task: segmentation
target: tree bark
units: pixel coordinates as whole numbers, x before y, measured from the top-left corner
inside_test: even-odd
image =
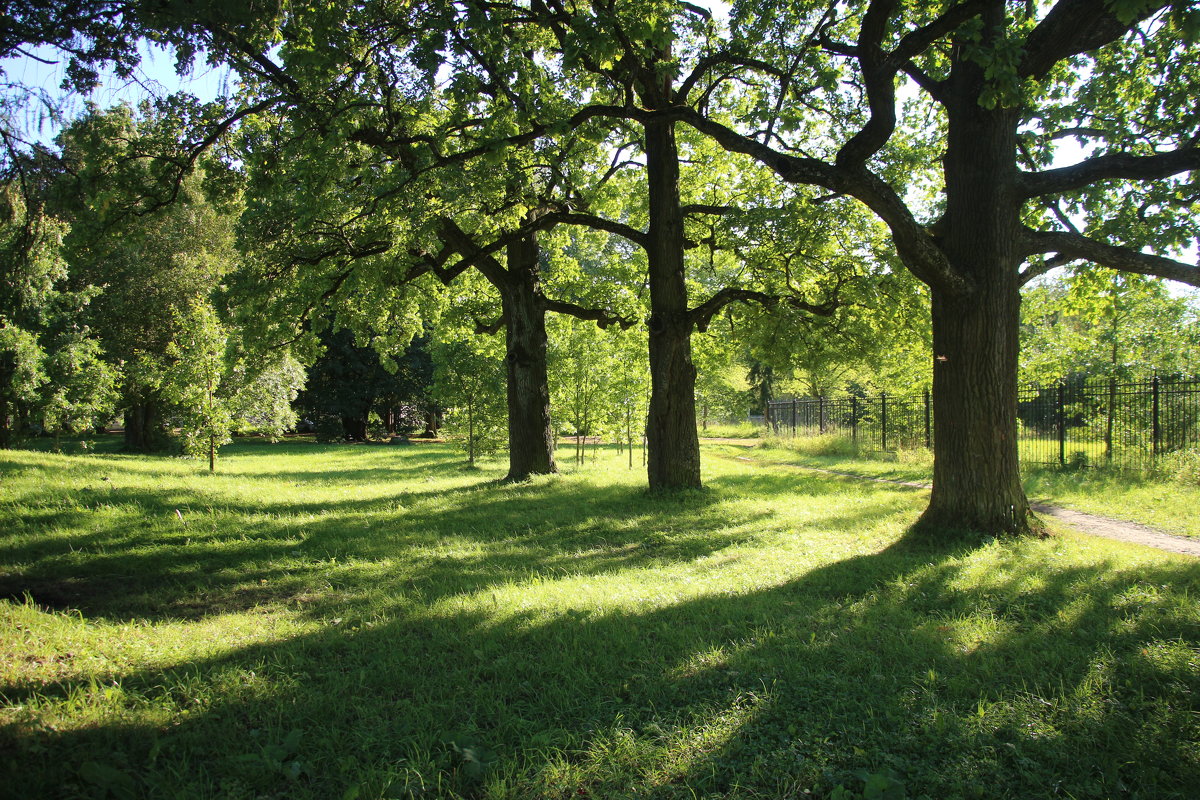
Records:
[[[127,451],[147,453],[164,449],[166,443],[161,412],[158,401],[153,397],[146,395],[138,395],[131,400],[124,411],[124,434],[123,449]]]
[[[993,535],[1029,533],[1035,524],[1021,483],[1017,447],[1017,327],[1020,299],[1014,281],[1000,279],[966,297],[949,295],[934,288],[932,295],[933,342],[935,355],[933,384],[934,472],[930,503],[922,517],[920,525],[945,531],[968,530]]]
[[[532,475],[556,473],[547,370],[546,300],[540,286],[538,261],[539,249],[535,232],[507,247],[507,279],[500,286],[506,330],[506,351],[509,470],[505,480],[514,482],[526,480]]]
[[[696,371],[691,358],[691,329],[684,269],[683,215],[678,194],[679,164],[673,121],[650,121],[645,126],[649,204],[648,247],[648,281],[650,298],[649,349],[651,388],[647,432],[649,488],[653,491],[701,487],[699,443],[696,427],[695,394]]]
[[[368,425],[367,412],[364,412],[360,415],[342,415],[341,418],[344,439],[348,442],[365,442],[367,439],[367,429]]]
[[[1020,201],[1016,196],[1016,129],[1019,117],[1014,109],[985,109],[977,102],[983,78],[978,66],[958,65],[951,79],[947,150],[944,160],[947,202],[941,246],[953,270],[968,280],[969,291],[934,284],[931,288],[934,359],[933,394],[934,420],[934,474],[931,501],[919,524],[944,532],[956,530],[994,535],[1028,533],[1037,527],[1020,480],[1016,424],[1019,321]]]

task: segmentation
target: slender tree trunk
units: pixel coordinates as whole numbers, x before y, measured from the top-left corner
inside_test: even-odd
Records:
[[[1014,192],[1017,113],[1010,109],[985,109],[976,101],[983,78],[977,65],[969,65],[954,76],[957,101],[949,103],[948,146],[944,161],[947,203],[942,246],[953,268],[970,280],[973,289],[958,292],[932,286],[934,447],[934,476],[930,503],[922,518],[921,525],[941,531],[966,530],[994,535],[1028,533],[1036,525],[1020,480],[1016,424],[1019,312],[1020,302],[1018,272],[1021,262],[1019,204]]]
[[[645,127],[649,206],[648,278],[651,310],[649,321],[649,356],[652,387],[647,428],[648,476],[651,491],[701,487],[699,443],[696,425],[695,394],[696,371],[691,358],[691,328],[684,268],[683,216],[680,204],[678,153],[673,122],[651,121]]]
[[[509,461],[508,481],[522,481],[536,474],[556,473],[547,368],[546,301],[541,289],[539,277],[539,249],[535,233],[508,247],[508,281],[501,291],[506,323],[506,352]]]
[[[209,469],[210,473],[215,473],[215,468],[216,452],[215,435],[213,421],[213,405],[214,407],[212,373],[209,371],[206,389],[206,399],[208,406],[206,424],[209,429],[208,454]]]
[[[472,466],[475,464],[475,446],[476,442],[475,435],[474,414],[473,403],[469,399],[467,405],[468,427],[468,464]]]
[[[425,419],[425,429],[422,434],[423,437],[435,438],[439,435],[441,416],[441,411],[439,406],[433,406],[426,410]]]
[[[632,426],[632,411],[627,406],[626,413],[626,441],[628,453],[628,469],[633,470],[633,449]]]
[[[0,449],[11,449],[13,445],[13,440],[10,408],[10,404],[8,400],[4,398],[0,398]]]

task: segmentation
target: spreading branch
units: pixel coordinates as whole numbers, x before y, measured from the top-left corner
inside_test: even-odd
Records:
[[[609,232],[622,237],[644,249],[649,247],[649,238],[647,234],[623,223],[595,215],[580,212],[562,211],[552,213],[545,218],[547,224],[559,223],[576,225]]]
[[[1039,80],[1046,77],[1055,66],[1067,58],[1097,49],[1118,39],[1133,27],[1167,7],[1169,2],[1151,2],[1135,8],[1135,15],[1127,22],[1123,22],[1111,11],[1109,3],[1099,3],[1094,0],[1058,0],[1027,38],[1023,50],[1025,55],[1018,67],[1019,77]]]
[[[1061,231],[1042,232],[1029,230],[1026,234],[1026,255],[1056,253],[1058,259],[1075,260],[1084,260],[1119,271],[1140,274],[1173,280],[1200,288],[1200,266],[1135,250],[1129,247],[1107,244],[1080,234]]]
[[[600,328],[605,329],[614,325],[619,326],[622,330],[626,330],[636,323],[636,319],[619,315],[605,309],[588,308],[570,302],[547,298],[545,301],[547,310],[557,313],[568,315],[581,320],[596,322]]]
[[[811,303],[797,295],[780,295],[742,288],[726,287],[719,291],[703,303],[689,311],[689,319],[699,332],[706,331],[713,317],[728,305],[735,302],[756,303],[769,310],[784,305],[816,316],[831,317],[842,304],[835,289],[830,298],[820,303]]]
[[[1019,186],[1022,197],[1029,198],[1078,190],[1105,180],[1155,180],[1192,170],[1200,169],[1200,142],[1194,137],[1189,143],[1174,150],[1147,156],[1138,156],[1126,154],[1108,154],[1086,159],[1076,164],[1022,175]]]
[[[898,252],[907,267],[922,281],[952,293],[967,293],[974,287],[966,277],[954,270],[932,237],[915,218],[903,200],[890,185],[869,170],[836,165],[814,158],[788,155],[685,107],[677,107],[669,110],[670,115],[709,136],[727,151],[747,155],[772,170],[786,183],[821,186],[835,193],[851,196],[868,206],[889,227]]]

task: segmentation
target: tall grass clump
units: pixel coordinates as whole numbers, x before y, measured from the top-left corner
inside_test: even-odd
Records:
[[[852,437],[842,434],[825,434],[813,436],[794,436],[771,433],[763,438],[763,447],[770,449],[794,453],[802,456],[821,457],[856,458],[865,456],[867,452],[859,446]]]
[[[703,438],[736,438],[740,439],[753,438],[759,438],[765,435],[766,427],[750,421],[744,421],[736,423],[710,423],[705,427],[698,427],[698,435]]]
[[[1183,485],[1195,488],[1200,486],[1200,450],[1183,450],[1160,455],[1155,462],[1154,469],[1155,474]]]

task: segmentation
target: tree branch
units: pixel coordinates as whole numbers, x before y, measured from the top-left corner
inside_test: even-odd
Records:
[[[727,51],[723,51],[700,59],[692,71],[681,83],[676,93],[677,101],[686,102],[690,93],[697,83],[713,68],[724,65],[745,67],[781,78],[788,77],[784,71],[774,65],[762,60],[739,55]]]
[[[478,319],[474,319],[475,333],[479,335],[494,335],[504,328],[506,323],[506,318],[503,314],[498,318],[491,322],[484,322]]]
[[[577,225],[594,229],[607,231],[622,237],[644,249],[649,247],[649,238],[647,234],[628,225],[595,215],[584,213],[563,211],[553,213],[544,218],[554,222]]]
[[[896,122],[895,76],[897,68],[882,48],[882,40],[898,0],[872,0],[864,16],[854,51],[860,66],[869,109],[869,117],[865,125],[841,147],[835,158],[839,167],[860,167],[886,143],[894,130]]]
[[[1103,180],[1152,180],[1165,178],[1183,172],[1200,169],[1200,147],[1194,137],[1188,144],[1171,151],[1147,156],[1138,156],[1120,153],[1093,157],[1073,165],[1031,173],[1023,173],[1019,180],[1019,190],[1022,197],[1029,198],[1081,189]]]
[[[865,168],[856,169],[830,164],[815,158],[790,156],[756,140],[745,136],[686,107],[670,108],[670,115],[709,136],[726,150],[747,155],[772,170],[787,183],[821,186],[833,192],[851,196],[868,206],[889,228],[898,253],[908,269],[923,282],[953,293],[965,293],[973,290],[973,282],[952,268],[932,237],[916,220],[901,197],[884,181]]]
[[[1026,234],[1026,255],[1042,253],[1057,253],[1058,259],[1075,260],[1084,260],[1119,271],[1158,277],[1173,280],[1200,288],[1200,266],[1138,251],[1128,247],[1111,245],[1079,234],[1061,231],[1043,232],[1028,230]]]
[[[622,330],[626,330],[636,323],[635,319],[618,315],[607,310],[584,307],[570,302],[546,298],[546,310],[571,316],[578,319],[596,322],[600,328],[605,329],[617,324]]]
[[[836,288],[831,298],[819,304],[813,304],[796,295],[778,295],[755,290],[727,287],[719,291],[702,304],[689,311],[689,319],[699,332],[705,332],[714,316],[732,302],[754,302],[767,309],[773,309],[782,304],[816,316],[829,317],[841,306]]]
[[[453,279],[470,267],[476,268],[494,285],[501,286],[507,281],[508,275],[507,270],[491,255],[510,241],[520,238],[516,233],[507,234],[482,247],[451,218],[442,217],[439,235],[442,240],[460,255],[460,261],[453,265],[449,279]],[[439,278],[445,283],[449,281],[439,273]]]
[[[684,215],[695,214],[704,214],[717,216],[729,214],[737,211],[736,207],[720,205],[694,203],[681,206],[681,211]]]
[[[1110,3],[1099,3],[1094,0],[1059,0],[1027,37],[1024,46],[1024,56],[1018,67],[1018,74],[1024,78],[1043,79],[1061,60],[1104,46],[1118,39],[1135,26],[1169,5],[1169,2],[1151,2],[1140,7],[1128,23],[1121,21],[1109,8]]]

